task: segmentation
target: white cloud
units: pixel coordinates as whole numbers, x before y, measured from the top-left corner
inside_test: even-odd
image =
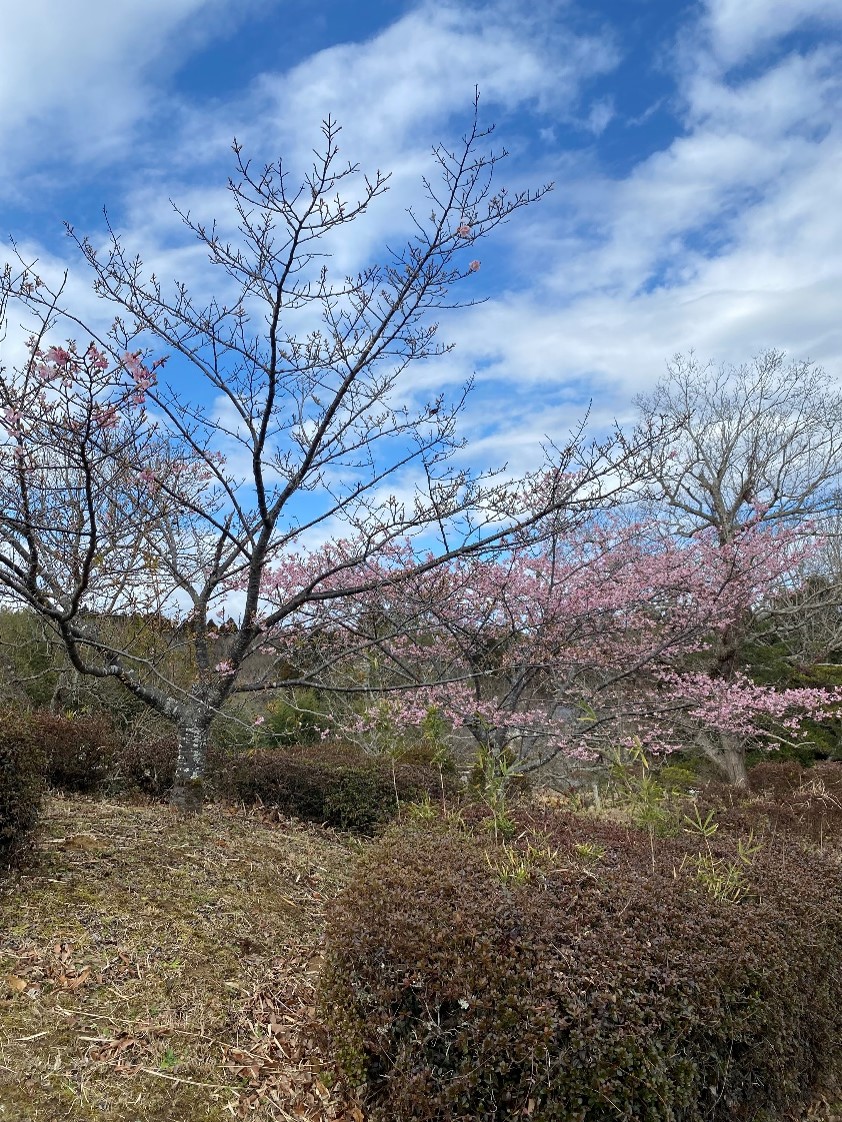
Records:
[[[415,204],[424,215],[428,208],[419,191],[422,176],[435,172],[430,158],[431,143],[440,138],[458,147],[458,138],[469,126],[475,87],[481,89],[480,123],[503,119],[500,142],[518,149],[518,133],[504,127],[514,114],[526,110],[547,123],[575,119],[582,91],[590,80],[613,69],[620,56],[610,35],[578,35],[557,20],[543,21],[505,0],[477,5],[427,0],[366,41],[343,43],[310,56],[287,72],[261,74],[243,98],[227,106],[194,110],[178,145],[184,161],[219,161],[235,135],[255,164],[276,159],[280,151],[291,182],[296,184],[313,163],[313,149],[321,150],[321,123],[328,115],[340,124],[338,166],[350,160],[371,177],[379,169],[390,174],[389,189],[363,221],[346,228],[334,248],[334,265],[340,273],[356,270],[392,239],[405,237],[409,230],[406,209]],[[607,106],[581,112],[587,128],[604,119]],[[351,198],[362,182],[349,179],[344,188]]]
[[[586,122],[586,128],[596,136],[601,135],[615,116],[614,102],[612,98],[607,97],[598,99],[592,106],[587,115]]]
[[[235,134],[256,168],[282,151],[293,189],[310,166],[321,139],[320,122],[328,113],[341,119],[339,164],[351,158],[372,176],[378,167],[391,173],[389,189],[360,221],[347,228],[327,246],[334,275],[354,272],[375,257],[382,259],[384,243],[399,248],[413,231],[406,208],[411,207],[424,217],[429,209],[420,188],[422,177],[434,171],[429,149],[432,138],[458,135],[469,125],[474,87],[482,89],[481,116],[510,116],[525,108],[556,120],[573,112],[584,83],[617,64],[617,51],[609,36],[577,36],[555,21],[541,22],[503,1],[493,4],[424,3],[367,41],[347,43],[318,52],[289,71],[259,75],[238,98],[179,108],[177,132],[160,141],[156,159],[141,181],[119,200],[120,230],[131,256],[138,252],[148,268],[162,278],[176,277],[207,295],[207,285],[221,282],[220,270],[207,271],[201,247],[189,245],[189,236],[165,200],[170,196],[199,221],[218,220],[223,235],[233,235],[236,222],[223,182],[232,169],[230,142]],[[359,178],[346,181],[345,193],[350,196],[362,185]],[[202,0],[181,0],[182,5],[196,5]],[[514,129],[505,136],[519,143]]]
[[[842,25],[842,9],[837,0],[707,0],[704,21],[715,59],[728,67],[750,59],[776,40],[805,25],[822,26]]]
[[[842,130],[840,123],[842,52],[830,42],[802,53],[790,52],[739,83],[718,74],[703,41],[697,38],[679,77],[684,100],[683,132],[619,180],[602,174],[590,155],[578,166],[565,155],[559,189],[527,218],[527,230],[513,233],[532,272],[531,282],[461,316],[451,333],[458,345],[454,355],[424,376],[423,389],[466,376],[476,368],[482,416],[490,425],[489,399],[501,403],[491,431],[471,442],[473,451],[507,448],[522,461],[526,435],[565,430],[592,396],[595,426],[632,418],[631,398],[662,375],[665,361],[678,350],[696,349],[701,357],[739,364],[769,345],[823,363],[831,380],[842,381],[842,215],[834,204],[842,174]]]
[[[579,95],[582,81],[614,68],[619,55],[608,37],[577,35],[567,30],[563,22],[537,28],[526,15],[514,15],[509,5],[489,3],[478,7],[427,1],[365,43],[343,44],[318,53],[282,76],[265,76],[261,83],[268,105],[275,104],[278,136],[311,136],[328,111],[344,119],[351,151],[379,153],[449,118],[459,107],[468,105],[477,84],[485,101],[509,111],[531,101],[541,110],[570,112]]]
[[[0,143],[3,149],[6,176],[39,165],[72,167],[99,162],[132,150],[132,127],[162,109],[168,77],[194,49],[245,16],[259,0],[238,5],[236,18],[224,0],[62,0],[29,0],[5,6],[0,44]]]

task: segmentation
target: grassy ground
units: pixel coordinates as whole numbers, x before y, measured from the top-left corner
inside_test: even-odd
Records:
[[[19,1122],[70,1122],[106,1118],[113,1122],[192,1122],[238,1118],[362,1120],[362,1113],[332,1085],[330,1064],[322,1054],[313,1001],[325,902],[340,888],[349,867],[351,843],[325,831],[291,823],[270,823],[253,813],[210,806],[201,818],[182,821],[165,807],[51,797],[46,806],[33,859],[27,868],[0,882],[0,1120]]]

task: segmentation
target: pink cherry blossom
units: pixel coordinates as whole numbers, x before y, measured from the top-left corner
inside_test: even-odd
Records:
[[[394,542],[372,559],[362,542],[335,541],[312,553],[291,553],[267,576],[263,591],[269,602],[284,603],[308,585],[325,597],[309,604],[272,637],[281,656],[288,639],[290,660],[302,636],[329,633],[334,652],[346,641],[350,660],[367,634],[366,619],[401,620],[392,634],[381,626],[375,642],[379,662],[390,668],[392,694],[372,685],[370,708],[350,719],[352,732],[372,736],[387,724],[421,726],[432,707],[453,727],[466,729],[482,743],[512,748],[518,756],[563,754],[587,760],[616,745],[638,743],[663,754],[680,746],[694,730],[731,731],[753,737],[763,716],[776,719],[796,731],[802,719],[840,701],[831,691],[777,691],[738,680],[722,681],[690,667],[712,658],[718,640],[741,616],[794,579],[813,546],[795,532],[752,522],[734,542],[722,545],[711,532],[684,541],[656,521],[634,524],[605,516],[541,543],[524,537],[494,559],[466,558],[428,570],[409,542]],[[535,483],[536,495],[563,483],[550,474]]]

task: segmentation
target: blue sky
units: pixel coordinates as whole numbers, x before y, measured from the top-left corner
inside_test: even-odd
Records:
[[[507,461],[516,469],[534,464],[543,435],[561,440],[591,402],[594,426],[630,418],[632,396],[654,384],[671,354],[695,349],[699,357],[738,364],[769,345],[818,362],[837,380],[842,370],[842,7],[837,0],[629,0],[471,2],[255,0],[29,0],[5,13],[0,49],[0,233],[13,234],[46,274],[70,266],[72,296],[84,314],[97,315],[87,278],[62,235],[62,219],[98,240],[104,205],[128,244],[161,276],[201,277],[202,261],[169,211],[169,196],[210,218],[222,208],[234,134],[257,161],[283,155],[302,168],[327,112],[342,123],[344,153],[367,167],[393,171],[392,190],[336,255],[343,270],[408,232],[405,207],[418,201],[432,143],[459,135],[470,116],[473,88],[480,88],[482,115],[512,154],[500,178],[514,189],[555,180],[554,194],[518,216],[484,248],[474,291],[488,301],[442,320],[442,336],[457,344],[451,355],[414,371],[406,393],[426,400],[476,372],[478,386],[462,427],[477,466]]]

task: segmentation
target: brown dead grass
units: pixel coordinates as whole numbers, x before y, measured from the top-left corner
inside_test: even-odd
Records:
[[[327,831],[229,808],[209,807],[200,818],[184,820],[161,805],[132,805],[61,796],[48,799],[32,862],[0,882],[0,1120],[19,1122],[77,1122],[94,1118],[123,1122],[188,1122],[237,1118],[361,1121],[363,1115],[334,1082],[335,1070],[323,1052],[314,999],[325,904],[342,885],[349,869],[352,844]]]

